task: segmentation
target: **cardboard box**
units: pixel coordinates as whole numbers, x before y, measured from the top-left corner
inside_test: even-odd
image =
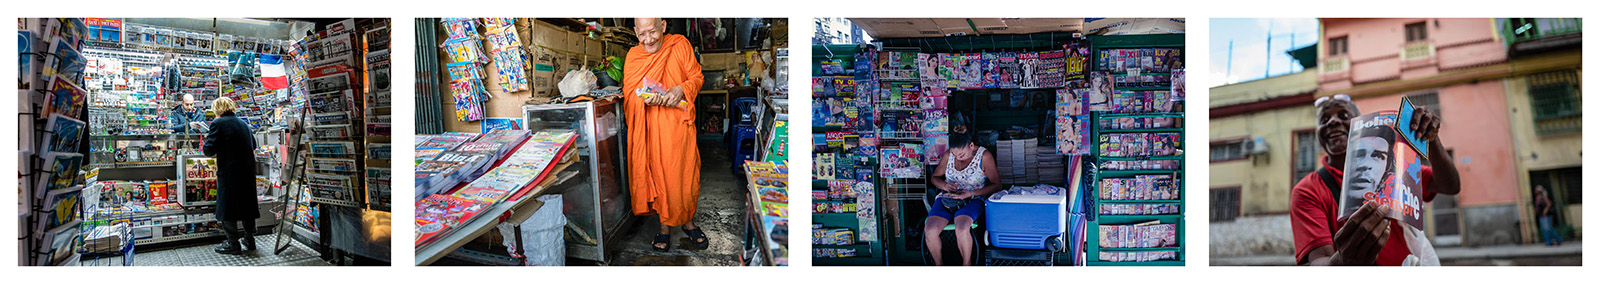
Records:
[[[584,40],[585,44],[585,48],[583,51],[584,54],[594,56],[604,56],[605,44],[603,41],[597,39],[585,38]]]
[[[923,18],[850,18],[851,21],[861,28],[868,34],[875,38],[905,38],[928,37],[940,37],[944,36],[937,25],[931,19]]]
[[[609,56],[616,56],[620,58],[626,58],[626,54],[628,53],[632,46],[611,42],[605,42],[605,51],[604,55]]]
[[[570,44],[570,38],[573,37],[573,33],[562,28],[543,22],[532,20],[530,26],[530,37],[525,38],[524,44],[533,47],[542,47],[558,49],[566,49]]]
[[[737,69],[741,56],[735,53],[723,52],[725,53],[701,53],[701,65],[703,70],[714,70]]]
[[[569,33],[568,44],[565,50],[571,53],[580,54],[584,53],[587,43],[588,38],[581,33],[574,33]]]

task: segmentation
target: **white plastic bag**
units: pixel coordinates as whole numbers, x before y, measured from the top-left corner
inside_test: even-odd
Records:
[[[567,221],[562,211],[563,205],[562,196],[558,194],[550,194],[536,198],[544,204],[534,214],[521,224],[522,230],[521,238],[523,245],[523,252],[526,257],[526,266],[564,266],[566,253],[564,239],[564,231]]]
[[[596,84],[597,78],[587,67],[571,71],[558,83],[558,87],[563,97],[575,97],[580,95],[587,94],[592,90],[596,88]]]

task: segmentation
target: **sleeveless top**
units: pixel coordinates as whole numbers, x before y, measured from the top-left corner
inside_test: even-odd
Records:
[[[955,162],[954,157],[952,154],[946,163],[946,169],[945,176],[946,182],[951,184],[957,189],[963,191],[970,191],[980,189],[985,185],[986,177],[982,167],[984,148],[979,147],[970,163],[958,171]]]

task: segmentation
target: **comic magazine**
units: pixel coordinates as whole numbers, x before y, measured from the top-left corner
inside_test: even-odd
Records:
[[[835,178],[835,172],[833,168],[835,165],[835,159],[836,155],[833,153],[817,153],[813,172],[816,179],[821,180],[831,180]]]
[[[46,56],[46,61],[42,75],[46,78],[61,75],[66,78],[77,78],[82,76],[88,60],[81,54],[76,44],[58,37],[52,43],[49,47],[54,56]]]
[[[1417,152],[1405,144],[1396,128],[1397,113],[1393,111],[1381,111],[1352,118],[1346,155],[1344,183],[1340,193],[1340,218],[1346,218],[1366,202],[1374,202],[1392,209],[1388,217],[1402,222],[1420,230],[1424,228],[1422,221],[1423,194],[1421,169],[1423,160]]]
[[[58,114],[51,114],[45,127],[50,131],[45,133],[43,141],[45,148],[42,152],[53,152],[74,153],[78,152],[86,126],[84,122],[65,116]]]
[[[45,114],[58,114],[75,118],[80,118],[80,114],[84,109],[87,98],[87,93],[76,84],[69,80],[70,77],[60,76],[56,76],[52,80],[49,86],[50,90],[47,95],[45,109]]]
[[[415,206],[416,245],[420,246],[432,242],[442,235],[449,232],[463,224],[470,222],[480,213],[489,207],[488,203],[435,194],[418,201]]]
[[[83,204],[81,187],[72,187],[48,192],[43,204],[44,212],[35,229],[35,231],[40,233],[57,228],[62,225],[80,221],[78,214],[81,211]]]

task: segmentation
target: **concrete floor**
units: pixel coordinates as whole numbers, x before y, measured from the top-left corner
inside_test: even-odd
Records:
[[[144,251],[135,249],[132,266],[331,266],[331,264],[319,258],[316,251],[298,242],[291,242],[293,245],[280,254],[272,254],[270,234],[255,237],[259,250],[241,255],[223,255],[213,251],[214,246],[221,242],[221,238],[204,239],[193,244],[177,247],[168,247]],[[84,266],[122,266],[122,256],[95,258],[85,257],[80,264]]]
[[[702,162],[700,203],[693,222],[707,234],[710,246],[705,249],[692,248],[691,240],[678,227],[671,230],[672,238],[669,251],[664,253],[653,250],[651,243],[660,226],[657,216],[639,216],[633,227],[626,229],[620,239],[620,248],[609,265],[634,266],[738,266],[743,248],[745,199],[747,191],[740,179],[732,173],[728,149],[713,142],[702,141],[699,146]]]

